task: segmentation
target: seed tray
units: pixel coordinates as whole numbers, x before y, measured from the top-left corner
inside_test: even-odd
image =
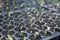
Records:
[[[60,20],[59,18],[60,17],[60,15],[57,15],[55,14],[55,15],[52,15],[51,13],[46,15],[43,15],[40,12],[37,12],[37,14],[40,14],[39,16],[36,16],[36,14],[30,13],[29,15],[28,12],[25,11],[22,11],[22,12],[13,12],[13,13],[12,12],[10,13],[9,14],[7,13],[7,14],[4,14],[4,15],[2,14],[2,15],[0,15],[0,17],[1,19],[0,20],[1,20],[0,26],[1,26],[0,29],[1,29],[1,32],[2,34],[1,35],[5,35],[5,38],[8,34],[15,38],[15,40],[19,40],[20,39],[20,36],[21,36],[22,40],[23,40],[25,35],[29,35],[27,36],[27,40],[29,40],[30,35],[32,35],[33,38],[30,38],[31,40],[33,40],[33,39],[36,40],[34,39],[34,34],[38,36],[39,34],[40,38],[41,38],[41,40],[45,40],[46,37],[46,40],[54,37],[60,35],[60,27],[59,27],[59,23],[60,23],[59,20]],[[26,34],[24,35],[24,36],[22,36],[21,35],[19,36],[19,33],[21,34],[22,33]],[[36,17],[39,17],[36,19]],[[41,17],[42,19],[39,19]],[[53,17],[55,17],[53,20]],[[11,15],[9,16],[9,15]],[[23,16],[23,15],[25,15]],[[32,15],[34,15],[32,16]],[[56,18],[56,17],[58,17]],[[52,18],[50,19],[50,18]],[[29,11],[30,12],[30,11]],[[19,18],[20,17],[20,18]],[[38,19],[38,20],[37,20]],[[2,37],[2,36],[1,36]],[[44,38],[44,39],[43,39]],[[37,40],[37,39],[36,39]]]
[[[23,0],[23,2],[26,2],[26,4],[24,5],[24,7],[21,8],[19,7],[19,3],[22,2],[21,0],[16,1],[16,5],[15,6],[16,6],[16,8],[14,8],[14,6],[12,5],[12,2],[15,2],[15,1],[10,0],[7,2],[8,3],[3,5],[4,8],[3,8],[0,10],[0,40],[49,40],[60,35],[60,14],[56,11],[55,10],[52,10],[52,8],[49,8],[47,6],[49,6],[48,4],[46,7],[44,6],[44,7],[41,7],[41,10],[44,9],[43,12],[42,11],[39,11],[39,9],[37,7],[38,4],[37,5],[35,3],[33,3],[33,1],[29,1],[29,2],[27,0],[25,1]],[[6,5],[11,4],[9,6],[10,9],[9,10],[4,9],[7,7],[5,7]],[[5,0],[2,0],[3,3],[6,3],[6,1]],[[49,10],[54,11],[53,13],[49,11]],[[28,5],[26,5],[28,3]],[[48,10],[45,10],[48,9]],[[11,2],[12,1],[12,2]],[[34,1],[35,2],[35,1]],[[10,2],[11,2],[11,3]],[[32,2],[32,3],[31,2]],[[31,3],[31,4],[30,3]],[[54,7],[53,7],[54,8]]]

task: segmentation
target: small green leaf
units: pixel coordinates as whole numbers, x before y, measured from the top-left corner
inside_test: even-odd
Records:
[[[26,40],[27,39],[24,35],[24,40]]]
[[[9,37],[5,39],[7,40],[13,40],[13,39],[8,33],[7,37],[8,36]]]

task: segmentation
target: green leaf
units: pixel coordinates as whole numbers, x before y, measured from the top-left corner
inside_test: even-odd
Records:
[[[7,37],[8,36],[9,37],[5,39],[7,40],[13,40],[13,39],[8,33]]]

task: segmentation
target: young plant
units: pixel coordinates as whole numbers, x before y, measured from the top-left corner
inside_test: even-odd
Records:
[[[21,9],[23,6],[24,8],[25,3],[22,1],[20,4]]]
[[[0,1],[0,8],[2,8],[2,4],[1,0]]]
[[[44,12],[44,8],[41,9],[41,14],[44,14],[45,10]]]
[[[39,5],[41,8],[44,4],[44,0],[35,0],[38,5],[39,3]]]
[[[9,20],[11,16],[11,13],[8,13],[8,19],[9,23],[7,25],[8,27],[8,29],[11,24],[10,23],[12,21]]]
[[[6,40],[13,40],[12,35],[11,37],[8,33]]]
[[[25,35],[23,40],[24,40],[28,39],[25,37]]]
[[[60,6],[60,2],[58,2],[57,5],[57,10]]]
[[[39,33],[37,32],[35,32],[34,35],[34,40],[36,38]]]

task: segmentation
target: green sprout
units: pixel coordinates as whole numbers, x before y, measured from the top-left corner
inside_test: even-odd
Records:
[[[8,13],[8,17],[12,16],[11,15],[11,13]]]
[[[16,7],[16,5],[15,7],[16,3],[17,0],[13,0],[13,5],[15,9]]]
[[[24,40],[28,39],[25,37],[25,35],[23,40]]]
[[[39,33],[37,32],[35,32],[34,35],[34,40],[36,38]]]
[[[27,14],[27,15],[29,22],[31,29],[32,27],[32,23],[31,16]]]
[[[9,34],[6,36],[9,36],[5,39],[8,40],[13,40],[13,39]]]
[[[0,14],[1,16],[1,12]]]
[[[42,7],[41,12],[43,15],[45,11],[44,12],[44,8],[43,9]]]
[[[22,34],[23,32],[21,32],[19,34],[20,36],[23,37],[23,40],[26,40],[28,38],[26,37]],[[24,36],[24,37],[23,36]]]
[[[48,32],[44,32],[46,36],[47,33]]]
[[[44,4],[44,0],[42,0],[39,2],[42,7]]]
[[[11,24],[11,20],[9,20],[11,16],[11,13],[9,11],[8,15],[8,19],[9,23],[8,24],[7,23],[8,29]]]
[[[0,1],[0,8],[2,8],[2,3]]]
[[[32,31],[29,32],[32,33]]]
[[[28,38],[24,36],[23,33],[25,31],[21,31],[19,34],[22,38],[23,36],[23,40],[26,40]]]
[[[0,5],[0,9],[2,7],[1,3]]]
[[[20,7],[23,7],[24,5],[24,3],[21,3]]]
[[[10,7],[6,7],[6,10],[10,9],[8,8]]]
[[[11,25],[9,21],[8,27],[9,26]]]
[[[37,4],[40,4],[38,5],[42,7],[44,4],[45,3],[44,0],[35,0]]]
[[[60,2],[58,2],[57,5],[57,10],[59,8],[60,4]]]
[[[36,13],[36,9],[35,8],[31,8],[31,11],[34,13]]]
[[[23,36],[22,32],[18,33],[21,35],[19,36]]]
[[[21,17],[21,15],[17,15],[19,16],[16,18],[20,19]]]
[[[23,1],[20,3],[20,7],[23,7],[25,4]]]

